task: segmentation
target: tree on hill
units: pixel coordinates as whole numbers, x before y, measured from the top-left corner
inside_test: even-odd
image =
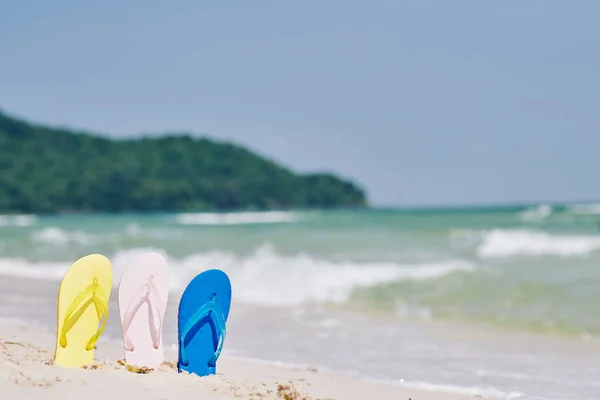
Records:
[[[330,174],[297,174],[238,145],[184,135],[124,140],[113,140],[89,134],[31,124],[0,112],[0,212],[50,213],[63,212],[181,211],[186,210],[254,210],[353,207],[362,207],[367,205],[365,192],[355,184]]]

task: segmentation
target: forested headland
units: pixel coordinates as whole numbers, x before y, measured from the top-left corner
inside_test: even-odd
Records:
[[[33,124],[0,112],[0,213],[124,212],[135,211],[197,211],[303,209],[348,207],[365,207],[367,203],[365,191],[354,183],[326,173],[300,174],[256,154],[238,145],[190,135],[166,135],[159,137],[118,140],[82,132]]]

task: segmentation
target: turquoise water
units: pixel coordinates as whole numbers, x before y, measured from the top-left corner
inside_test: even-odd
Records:
[[[231,275],[238,301],[252,305],[293,306],[318,303],[335,305],[368,313],[380,312],[406,318],[451,320],[502,325],[527,330],[553,332],[584,337],[600,334],[600,319],[596,318],[600,297],[600,204],[554,206],[542,205],[504,208],[428,210],[385,210],[216,214],[90,215],[53,216],[0,216],[0,274],[58,280],[70,262],[93,251],[107,255],[115,265],[117,279],[127,260],[145,250],[156,249],[168,256],[172,270],[171,288],[177,292],[197,273],[208,268],[221,268]]]
[[[481,395],[487,398],[534,400],[588,400],[600,398],[598,375],[600,320],[596,313],[600,304],[600,205],[540,205],[504,208],[429,210],[386,210],[204,214],[0,216],[0,316],[23,318],[53,327],[55,315],[47,306],[56,302],[57,285],[69,265],[78,257],[99,252],[112,259],[115,288],[128,261],[147,250],[163,252],[169,261],[171,294],[165,321],[164,344],[175,347],[177,296],[197,273],[210,268],[222,268],[231,278],[234,293],[225,354],[323,367],[409,386]],[[110,318],[103,339],[120,339],[119,319]],[[115,296],[111,296],[111,315],[117,315]]]

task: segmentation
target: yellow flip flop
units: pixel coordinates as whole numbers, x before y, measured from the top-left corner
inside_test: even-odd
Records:
[[[77,367],[93,363],[95,344],[105,328],[108,316],[108,302],[112,287],[112,267],[110,261],[104,256],[97,254],[92,254],[77,260],[66,272],[61,283],[58,296],[58,310],[56,348],[54,358],[56,364],[68,367]],[[101,319],[103,324],[99,326]]]

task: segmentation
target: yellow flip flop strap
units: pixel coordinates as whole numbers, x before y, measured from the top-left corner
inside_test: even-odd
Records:
[[[102,325],[87,343],[86,348],[87,351],[93,349],[96,342],[103,331],[107,322],[108,308],[106,296],[102,288],[98,283],[97,278],[94,278],[93,283],[89,286],[73,300],[65,315],[63,326],[61,331],[60,342],[61,347],[65,348],[67,345],[67,340],[66,335],[72,328],[89,305],[94,304],[99,321],[104,316]],[[91,296],[85,303],[84,300]],[[74,316],[75,310],[77,312]]]
[[[101,326],[88,342],[86,346],[86,350],[92,350],[94,347],[96,342],[103,332],[105,328],[107,323],[108,309],[108,302],[105,297],[104,292],[99,285],[97,289],[94,293],[93,299],[99,321],[104,316],[103,321]]]

